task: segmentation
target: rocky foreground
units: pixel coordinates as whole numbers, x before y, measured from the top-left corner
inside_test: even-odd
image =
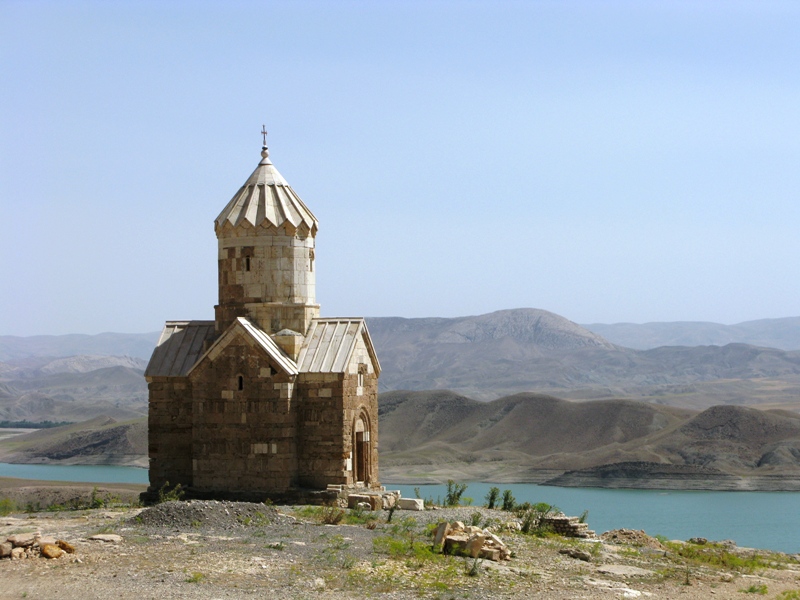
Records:
[[[657,541],[642,532],[620,530],[592,539],[575,539],[551,533],[540,537],[520,532],[521,520],[514,513],[470,507],[413,512],[396,510],[388,523],[389,511],[351,511],[335,508],[286,506],[208,501],[167,502],[150,508],[104,508],[56,512],[12,513],[0,519],[0,539],[29,544],[13,558],[0,559],[0,596],[6,598],[262,598],[533,598],[736,598],[743,592],[767,593],[769,598],[797,598],[800,594],[800,564],[796,556],[737,548],[731,543]],[[459,522],[478,528],[485,537],[494,536],[508,549],[493,560],[441,554],[432,550],[435,533]],[[68,548],[56,558],[45,558],[38,546],[55,539],[57,548]],[[323,524],[341,517],[339,524]]]

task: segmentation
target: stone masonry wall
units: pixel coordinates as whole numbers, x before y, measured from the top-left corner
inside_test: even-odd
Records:
[[[283,491],[296,484],[297,474],[297,404],[294,378],[281,372],[269,363],[262,350],[254,347],[252,340],[243,336],[227,345],[213,360],[208,356],[191,374],[194,418],[193,423],[193,484],[196,489],[207,491]],[[238,389],[241,376],[243,389]]]
[[[157,377],[148,382],[149,396],[148,429],[150,463],[149,474],[151,491],[156,491],[168,482],[171,488],[179,483],[186,487],[192,484],[192,399],[190,382],[185,378],[177,378]]]
[[[343,419],[343,373],[301,373],[298,377],[298,395],[300,399],[299,422],[298,426],[300,438],[298,443],[299,461],[299,481],[302,486],[323,489],[329,484],[347,484],[346,462],[348,449],[343,446],[343,433],[345,426]]]
[[[304,334],[311,318],[318,316],[318,307],[315,302],[314,237],[305,227],[294,231],[268,226],[253,227],[246,221],[235,227],[227,226],[218,231],[218,260],[219,304],[216,310],[217,332],[223,332],[236,316],[245,316],[253,320],[269,334],[284,328],[289,328]],[[305,309],[310,305],[317,310],[310,316]]]
[[[378,451],[378,406],[377,401],[378,379],[374,372],[362,375],[362,386],[358,386],[358,374],[348,374],[344,376],[343,385],[343,403],[345,420],[348,424],[344,432],[344,446],[352,453],[353,433],[353,424],[360,415],[366,415],[369,422],[369,446],[370,452],[368,464],[368,474],[365,483],[368,487],[375,487],[379,485]],[[348,484],[352,485],[356,483],[353,470],[348,473]]]
[[[373,487],[378,486],[378,425],[377,376],[363,335],[358,340],[350,358],[343,381],[343,392],[346,428],[344,434],[344,445],[352,455],[353,451],[353,426],[360,415],[369,423],[369,458],[367,464],[368,468],[364,483],[368,486]],[[355,467],[348,474],[348,484],[356,484]]]

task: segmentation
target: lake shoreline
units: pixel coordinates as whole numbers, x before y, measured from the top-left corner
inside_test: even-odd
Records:
[[[792,475],[765,475],[741,476],[718,472],[672,473],[649,472],[645,473],[610,473],[591,469],[583,471],[508,469],[498,476],[497,469],[493,472],[482,466],[471,469],[458,464],[451,470],[433,465],[406,465],[402,467],[390,467],[382,470],[382,481],[390,481],[395,485],[420,485],[443,484],[450,480],[466,483],[482,482],[500,485],[531,484],[569,488],[589,488],[631,490],[672,491],[779,492],[800,492],[800,477]]]

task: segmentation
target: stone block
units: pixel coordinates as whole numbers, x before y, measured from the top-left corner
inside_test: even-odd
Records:
[[[502,559],[501,550],[496,548],[481,548],[479,555],[480,558],[491,560],[496,562]]]
[[[465,548],[465,552],[471,557],[475,558],[479,556],[486,540],[486,538],[483,534],[475,533],[468,538]]]
[[[364,494],[350,494],[348,497],[348,508],[354,508],[360,503],[365,503],[370,504],[370,499],[368,495]]]
[[[402,510],[420,511],[424,511],[424,503],[423,499],[411,498],[400,498],[398,501],[398,508]]]
[[[434,551],[441,552],[444,548],[445,540],[447,536],[450,531],[450,524],[447,522],[441,522],[438,526],[436,531],[434,537],[433,547]]]

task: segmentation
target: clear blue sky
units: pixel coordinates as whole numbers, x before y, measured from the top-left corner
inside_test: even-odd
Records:
[[[320,220],[317,248],[318,299],[326,316],[459,316],[517,307],[545,308],[580,323],[703,320],[727,323],[800,314],[800,3],[755,1],[507,2],[59,2],[0,0],[0,255],[0,335],[157,331],[167,319],[212,318],[216,295],[216,245],[212,221],[259,162],[261,123],[266,123],[273,162]]]

